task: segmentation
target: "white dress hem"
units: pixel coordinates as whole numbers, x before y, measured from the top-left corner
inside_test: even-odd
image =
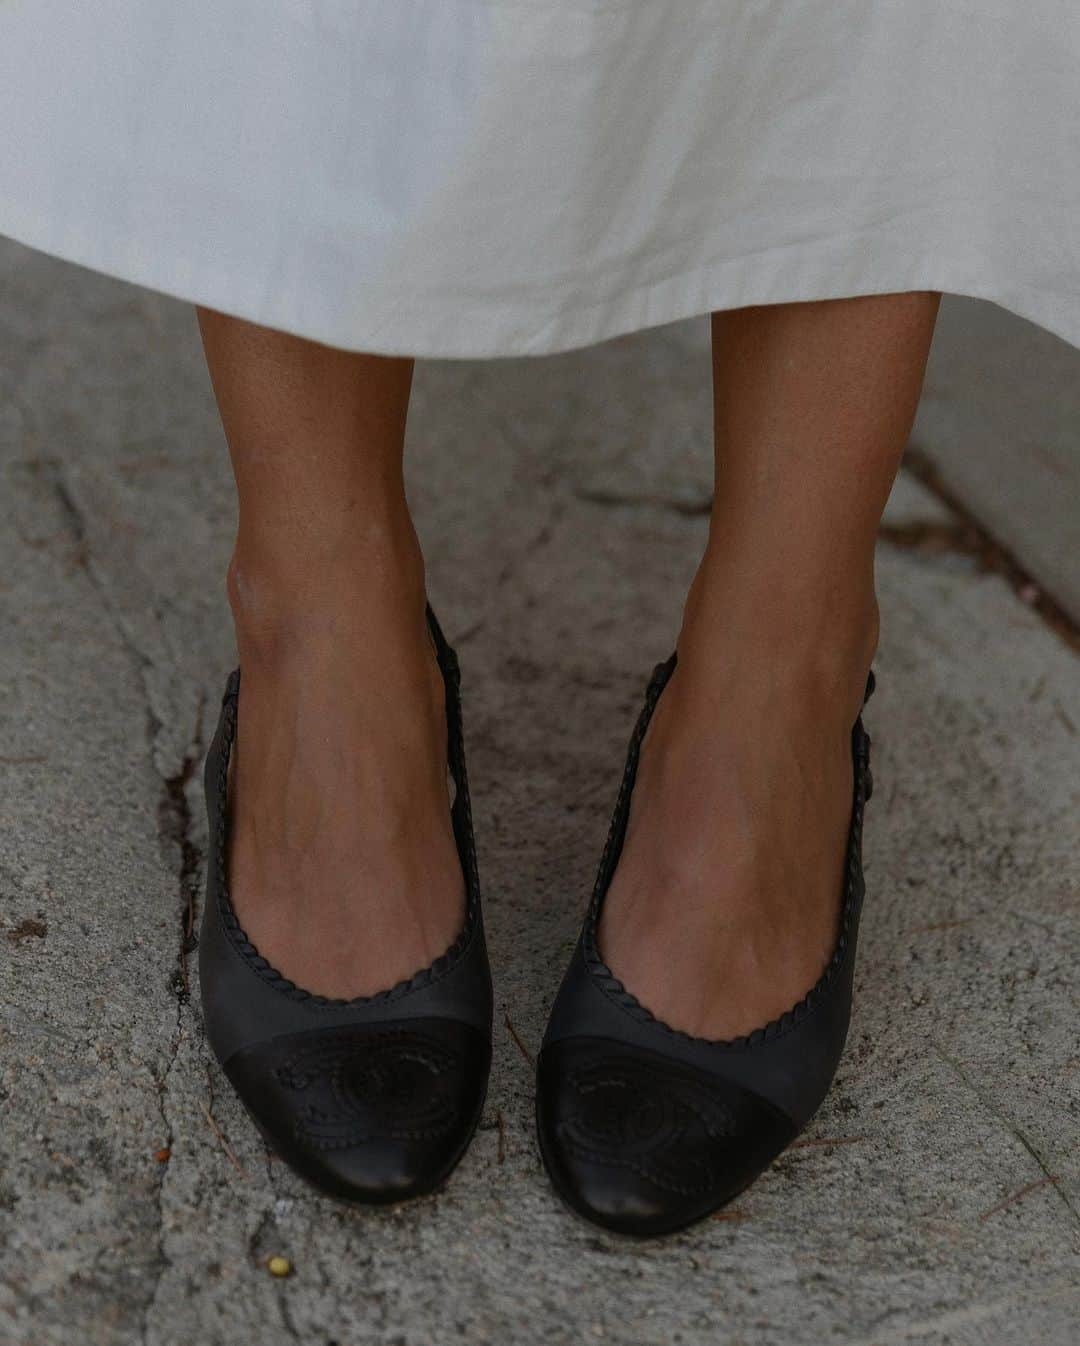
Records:
[[[0,233],[33,249],[117,279],[333,347],[382,355],[440,359],[477,359],[554,354],[579,349],[642,330],[730,308],[920,290],[949,293],[991,301],[1080,348],[1080,300],[1065,301],[1052,291],[985,281],[987,268],[970,252],[961,260],[928,246],[921,254],[897,251],[884,236],[857,241],[829,238],[740,257],[689,259],[682,269],[659,280],[638,282],[601,299],[582,297],[580,304],[544,305],[542,294],[526,306],[518,295],[506,311],[498,303],[400,294],[367,278],[353,307],[326,311],[326,294],[312,295],[284,286],[261,291],[255,276],[248,286],[233,268],[216,268],[213,256],[180,255],[130,246],[120,235],[86,237],[75,227],[35,214],[25,203],[0,200]],[[393,325],[365,318],[365,297],[374,313],[393,313]]]

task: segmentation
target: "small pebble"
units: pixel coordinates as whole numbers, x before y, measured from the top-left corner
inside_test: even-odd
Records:
[[[272,1276],[279,1277],[285,1277],[291,1274],[292,1268],[291,1262],[288,1258],[281,1256],[272,1256],[267,1259],[267,1267]]]

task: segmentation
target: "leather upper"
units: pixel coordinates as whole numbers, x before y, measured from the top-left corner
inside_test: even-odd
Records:
[[[450,1171],[470,1138],[482,1106],[491,1044],[479,1030],[455,1018],[419,1018],[348,1024],[281,1035],[234,1053],[224,1066],[227,1077],[278,1153],[296,1171],[323,1190],[347,1200],[362,1196],[366,1202],[391,1202],[412,1195],[417,1188]]]
[[[675,654],[655,668],[631,742],[623,779],[589,907],[576,946],[552,1008],[537,1064],[537,1122],[541,1152],[558,1191],[581,1212],[609,1227],[640,1234],[668,1232],[702,1217],[750,1182],[813,1116],[830,1086],[844,1046],[849,1023],[858,926],[865,890],[861,861],[862,812],[870,793],[869,740],[860,717],[852,729],[853,791],[838,936],[830,963],[816,984],[781,1017],[742,1037],[723,1042],[695,1037],[659,1021],[607,968],[596,945],[600,910],[623,843],[640,747],[655,704],[676,663]],[[875,684],[871,673],[866,698]]]
[[[467,891],[464,927],[449,949],[426,968],[383,992],[347,1000],[321,996],[301,988],[270,965],[244,933],[229,897],[227,877],[228,814],[226,792],[229,757],[235,735],[240,683],[239,669],[229,677],[204,772],[210,841],[205,901],[199,939],[200,986],[206,1032],[214,1054],[259,1127],[291,1166],[323,1189],[350,1200],[391,1201],[432,1186],[459,1158],[482,1109],[490,1062],[493,994],[483,923],[463,742],[457,661],[429,607],[428,620],[446,687],[448,764],[456,786],[451,816]]]

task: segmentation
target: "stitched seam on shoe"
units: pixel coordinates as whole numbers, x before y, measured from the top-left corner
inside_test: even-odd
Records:
[[[262,955],[241,926],[228,893],[226,857],[227,847],[227,774],[236,724],[240,671],[236,668],[227,681],[219,730],[219,758],[216,785],[216,842],[212,854],[217,885],[217,911],[227,938],[251,971],[278,993],[321,1012],[354,1009],[394,1002],[447,976],[461,962],[479,929],[480,905],[478,872],[464,752],[464,739],[457,656],[437,628],[436,647],[439,665],[447,685],[450,714],[448,759],[455,777],[465,836],[466,915],[463,927],[449,947],[426,967],[390,987],[370,995],[347,998],[330,997],[306,990],[284,975]]]
[[[598,950],[597,929],[599,914],[610,879],[607,869],[618,832],[625,832],[625,818],[618,826],[635,778],[641,743],[658,698],[677,662],[675,653],[656,667],[649,684],[644,705],[632,735],[623,776],[582,933],[582,943],[586,967],[601,991],[613,1004],[637,1022],[653,1025],[667,1036],[695,1045],[727,1050],[747,1050],[767,1041],[772,1043],[795,1029],[820,1007],[838,976],[853,938],[864,895],[860,893],[862,824],[866,798],[870,740],[863,725],[861,712],[852,730],[854,765],[853,801],[845,860],[844,885],[839,934],[828,964],[814,985],[787,1011],[747,1034],[728,1039],[713,1039],[695,1036],[665,1022],[645,1006],[608,967]],[[863,705],[869,700],[877,683],[872,670],[868,677]]]

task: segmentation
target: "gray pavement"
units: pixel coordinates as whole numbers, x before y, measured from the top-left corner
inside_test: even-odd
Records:
[[[1038,326],[988,302],[951,295],[942,304],[921,402],[910,442],[936,469],[945,488],[976,514],[1015,555],[1039,585],[1080,625],[1080,350]]]
[[[1080,1312],[1080,971],[1080,685],[1076,654],[1001,577],[963,551],[916,541],[948,538],[955,519],[913,477],[900,477],[878,566],[885,628],[870,713],[877,790],[867,812],[867,888],[853,1028],[835,1087],[810,1130],[723,1216],[671,1241],[632,1245],[585,1226],[556,1204],[535,1154],[529,1062],[581,917],[645,677],[669,648],[706,527],[709,421],[707,322],[686,323],[555,358],[418,365],[410,427],[410,487],[429,561],[432,597],[462,657],[467,742],[498,1005],[493,1076],[482,1130],[444,1193],[393,1213],[343,1210],[315,1196],[268,1154],[212,1063],[200,1028],[195,963],[182,931],[199,891],[205,831],[198,766],[233,650],[221,583],[234,518],[231,480],[191,308],[0,243],[0,1148],[0,1343],[240,1346],[543,1342],[765,1346],[1075,1343]],[[264,1267],[270,1254],[290,1257],[294,1274],[278,1281]]]

